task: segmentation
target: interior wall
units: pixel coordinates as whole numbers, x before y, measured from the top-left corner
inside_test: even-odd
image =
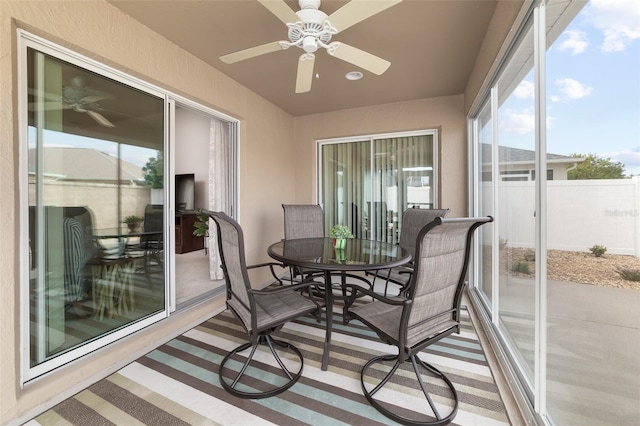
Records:
[[[300,203],[317,203],[316,177],[317,173],[317,163],[316,140],[321,139],[427,129],[439,129],[439,207],[450,208],[452,217],[466,215],[468,186],[467,167],[466,120],[462,95],[452,96],[332,112],[295,118],[294,145],[295,157],[300,160],[295,164],[295,202]]]
[[[175,174],[185,174],[194,173],[195,183],[195,208],[208,208],[209,152],[210,129],[211,118],[199,113],[183,108],[176,106],[175,129],[176,142],[175,153]]]
[[[46,2],[24,1],[0,1],[0,158],[0,270],[4,271],[0,279],[0,333],[3,342],[0,349],[0,423],[5,424],[28,415],[76,392],[109,372],[122,361],[142,354],[194,321],[215,313],[212,308],[216,303],[223,307],[224,300],[208,303],[205,307],[173,317],[147,329],[126,341],[121,341],[20,388],[20,308],[19,242],[21,222],[18,199],[18,164],[19,152],[17,100],[18,74],[16,29],[20,28],[172,92],[239,119],[240,123],[239,181],[240,191],[239,218],[245,232],[248,262],[253,263],[267,259],[266,246],[282,237],[282,203],[292,201],[294,184],[292,138],[293,120],[291,116],[134,20],[102,0],[63,0]]]

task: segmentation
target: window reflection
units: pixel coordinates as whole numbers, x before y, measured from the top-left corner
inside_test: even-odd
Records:
[[[162,159],[164,135],[164,100],[157,97],[32,49],[28,49],[28,174],[30,276],[31,366],[35,366],[71,349],[164,309],[164,245],[162,184],[154,189],[148,183],[149,170],[153,169],[156,181],[164,181],[163,166],[155,167]],[[135,216],[141,220],[133,226],[123,222],[133,222]]]

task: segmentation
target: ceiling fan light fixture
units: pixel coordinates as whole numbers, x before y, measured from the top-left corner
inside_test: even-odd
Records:
[[[346,74],[345,77],[347,80],[354,81],[359,80],[363,78],[363,73],[359,71],[351,71]]]
[[[316,38],[312,36],[305,36],[302,42],[302,47],[305,52],[310,53],[314,53],[318,48],[318,44]]]

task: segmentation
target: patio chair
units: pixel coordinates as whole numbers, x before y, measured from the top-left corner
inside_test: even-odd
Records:
[[[320,205],[293,205],[283,204],[284,216],[284,226],[285,240],[307,238],[325,238],[324,218],[324,214]],[[339,276],[342,295],[336,297],[341,298],[347,297],[344,288],[347,278],[351,278],[363,282],[367,287],[372,287],[372,283],[362,276],[343,272],[339,272],[331,275]],[[324,272],[315,270],[295,267],[297,268],[292,268],[292,280],[299,276],[304,280],[308,280],[314,278],[324,278]]]
[[[285,240],[308,238],[325,238],[324,219],[323,211],[320,205],[308,205],[298,204],[294,205],[288,204],[282,204],[284,215],[284,234]],[[292,282],[299,277],[301,280],[315,276],[323,276],[322,272],[313,270],[295,267],[290,267],[290,274]]]
[[[239,320],[249,336],[250,341],[235,348],[226,355],[219,366],[219,376],[222,387],[231,394],[243,398],[258,399],[276,395],[286,390],[296,383],[302,374],[303,364],[303,357],[299,349],[287,342],[278,340],[272,337],[272,333],[282,328],[285,323],[297,317],[313,313],[319,316],[320,306],[314,301],[302,296],[296,291],[315,284],[311,282],[260,290],[252,288],[247,271],[256,268],[278,265],[284,268],[284,265],[273,262],[259,264],[250,266],[246,265],[243,233],[239,224],[224,213],[205,211],[216,223],[220,254],[227,292],[227,306]],[[268,347],[276,362],[273,373],[258,370],[261,363],[265,362],[262,350],[256,351],[262,345]],[[249,355],[242,354],[245,350],[249,350]]]
[[[449,213],[449,209],[427,209],[409,208],[404,211],[402,217],[402,225],[399,242],[399,246],[404,248],[410,252],[413,258],[415,258],[415,248],[417,235],[424,226],[430,223],[437,217],[444,217]],[[400,286],[398,293],[401,294],[405,289],[410,280],[413,269],[413,259],[409,264],[382,271],[376,271],[375,278],[379,277],[385,279],[385,283],[384,294],[387,295],[389,283],[393,283]]]
[[[421,229],[416,239],[414,269],[406,295],[388,298],[357,286],[352,286],[352,295],[344,305],[344,324],[353,319],[358,319],[375,332],[381,340],[398,348],[398,354],[376,356],[365,364],[361,372],[361,384],[364,395],[374,408],[389,418],[405,424],[426,425],[444,425],[452,421],[458,411],[458,396],[453,384],[446,375],[419,357],[419,352],[452,333],[459,333],[460,306],[469,260],[471,243],[475,228],[493,220],[491,216],[483,218],[458,218],[446,219],[439,217]],[[387,403],[393,394],[398,383],[421,390],[429,406],[419,407],[412,401],[407,403],[415,414],[410,416]],[[435,380],[440,389],[440,381],[447,385],[454,403],[448,414],[441,415],[430,395],[428,389]],[[359,292],[374,297],[374,302],[352,306]],[[410,371],[400,371],[406,362],[413,367],[415,385],[409,384]]]

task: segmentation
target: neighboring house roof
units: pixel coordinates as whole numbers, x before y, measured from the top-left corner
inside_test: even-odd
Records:
[[[89,148],[51,147],[44,147],[44,175],[48,177],[56,177],[63,180],[89,181],[118,181],[118,159],[112,155]],[[142,168],[124,160],[120,160],[120,181],[137,181],[142,184],[144,175]],[[29,149],[29,173],[35,173],[35,149]]]
[[[517,163],[522,164],[526,164],[530,163],[535,164],[535,151],[503,146],[499,146],[498,154],[499,162],[500,164],[507,163],[512,164]],[[547,161],[553,163],[565,163],[569,164],[584,161],[584,158],[579,158],[557,154],[547,153]],[[491,144],[482,143],[482,159],[488,159],[491,157]]]

